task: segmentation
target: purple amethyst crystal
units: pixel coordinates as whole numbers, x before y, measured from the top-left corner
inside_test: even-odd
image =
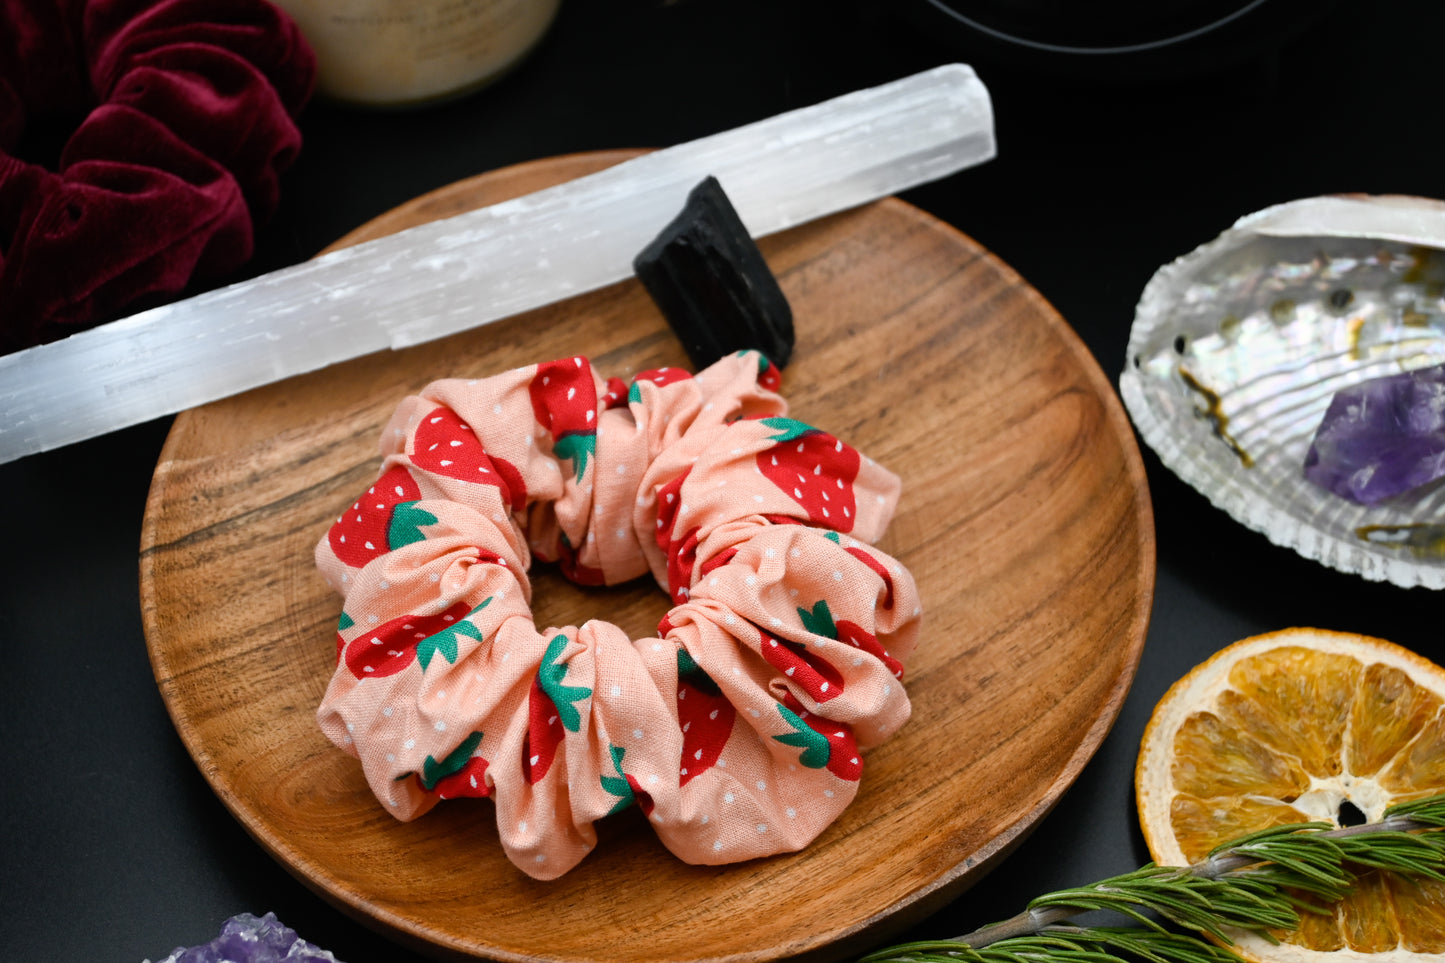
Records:
[[[268,913],[260,919],[250,914],[240,914],[226,921],[219,935],[208,943],[189,948],[179,948],[159,963],[339,963],[331,952],[322,950],[297,936],[296,932],[279,922],[274,913]]]
[[[1304,461],[1304,475],[1309,481],[1352,501],[1372,505],[1397,496],[1445,476],[1445,364],[1370,380],[1335,393]]]

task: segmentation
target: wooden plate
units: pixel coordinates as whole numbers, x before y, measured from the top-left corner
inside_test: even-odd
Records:
[[[369,794],[358,765],[322,738],[312,716],[334,665],[334,628],[342,605],[314,571],[311,552],[339,510],[376,477],[379,429],[399,399],[437,377],[476,376],[583,352],[605,376],[687,361],[640,285],[632,281],[429,345],[366,357],[187,412],[176,419],[154,476],[142,537],[141,594],[150,655],[161,692],[182,738],[215,791],[255,838],[295,875],[350,913],[398,939],[440,956],[553,961],[762,961],[801,954],[830,959],[880,940],[956,895],[1020,840],[1074,779],[1112,724],[1140,657],[1154,584],[1154,533],[1143,468],[1121,405],[1084,346],[1036,291],[967,237],[901,201],[889,199],[766,239],[761,246],[794,307],[799,344],[783,381],[795,415],[841,436],[903,476],[904,500],[881,546],[913,569],[925,604],[924,640],[906,675],[915,715],[903,732],[869,755],[860,795],[840,820],[803,853],[725,867],[690,867],[669,856],[634,810],[604,821],[597,850],[563,879],[543,884],[519,874],[500,852],[490,800],[453,801],[410,824],[395,822]],[[464,181],[410,203],[344,239],[348,244],[580,175],[630,156],[619,151],[533,162]],[[652,584],[587,591],[545,572],[535,582],[539,625],[606,617],[637,637],[651,636],[669,604]]]

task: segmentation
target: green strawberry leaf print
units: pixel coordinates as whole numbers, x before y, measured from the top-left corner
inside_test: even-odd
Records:
[[[489,597],[464,617],[442,630],[419,641],[416,647],[417,659],[424,672],[428,669],[432,659],[436,654],[441,654],[449,664],[455,664],[458,657],[458,635],[464,635],[479,642],[482,638],[481,631],[467,619],[484,609],[493,599]]]
[[[712,696],[721,696],[721,689],[717,684],[698,664],[686,649],[678,648],[677,658],[679,682],[686,682],[706,694]]]
[[[558,717],[568,731],[577,732],[580,727],[580,712],[574,703],[589,698],[593,694],[590,688],[565,685],[564,680],[567,670],[567,664],[557,662],[568,642],[566,635],[559,634],[552,639],[545,652],[537,677],[542,688],[557,709]]]
[[[342,634],[346,630],[356,625],[354,621],[343,609],[339,617],[335,639],[336,645],[336,659],[338,664],[341,662],[346,644]]]
[[[566,434],[554,443],[554,453],[560,458],[573,460],[576,476],[576,481],[580,483],[585,473],[589,456],[595,454],[596,440],[595,434],[588,433]]]
[[[781,373],[766,355],[757,351],[758,384],[765,389],[776,391],[781,387]],[[737,356],[741,357],[746,355],[750,349],[745,349],[737,352]]]
[[[437,516],[417,507],[417,502],[404,502],[395,506],[387,531],[388,547],[393,550],[425,539],[425,535],[420,531],[421,526],[438,524]]]
[[[808,726],[798,715],[782,705],[778,705],[778,709],[784,720],[793,731],[782,735],[773,735],[773,739],[785,745],[803,749],[799,757],[799,763],[808,768],[819,769],[826,767],[831,754],[830,746],[826,737]]]
[[[819,600],[811,612],[807,609],[799,607],[797,611],[806,630],[817,635],[836,640],[838,639],[837,629],[826,600]]]
[[[619,797],[619,800],[607,814],[611,815],[620,811],[635,803],[636,798],[631,784],[622,770],[621,765],[625,752],[625,748],[609,744],[609,750],[617,776],[600,776],[600,783],[603,789],[611,795]]]
[[[762,423],[770,429],[779,433],[772,436],[769,440],[778,443],[796,440],[811,434],[819,434],[819,429],[795,419],[784,417],[771,417],[762,419]]]
[[[480,730],[471,734],[454,750],[439,762],[429,755],[425,758],[421,780],[424,788],[430,791],[443,779],[458,772],[464,768],[481,743],[483,734]]]

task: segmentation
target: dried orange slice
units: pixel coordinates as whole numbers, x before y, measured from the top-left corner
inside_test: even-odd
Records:
[[[1136,774],[1137,803],[1142,831],[1156,863],[1183,866],[1200,860],[1219,844],[1264,827],[1325,820],[1340,825],[1379,820],[1389,805],[1445,791],[1445,670],[1408,650],[1379,639],[1312,629],[1289,629],[1244,640],[1227,647],[1177,682],[1158,704],[1144,734]],[[1365,872],[1351,894],[1324,916],[1307,914],[1300,930],[1275,933],[1279,946],[1255,934],[1237,933],[1237,953],[1262,963],[1386,963],[1427,960],[1439,963],[1445,953],[1445,884]]]

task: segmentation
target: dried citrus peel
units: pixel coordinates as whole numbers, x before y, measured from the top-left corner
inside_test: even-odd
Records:
[[[1221,651],[1177,683],[1159,704],[1145,732],[1136,777],[1140,825],[1157,862],[1184,866],[1243,833],[1269,826],[1320,820],[1335,824],[1380,819],[1389,805],[1445,791],[1445,670],[1405,649],[1375,638],[1309,629],[1292,629],[1244,640]],[[1423,960],[1445,951],[1445,885],[1364,873],[1352,894],[1327,915],[1309,915],[1298,932],[1274,934],[1286,942],[1275,947],[1266,939],[1241,933],[1238,950],[1248,958],[1276,963]]]

